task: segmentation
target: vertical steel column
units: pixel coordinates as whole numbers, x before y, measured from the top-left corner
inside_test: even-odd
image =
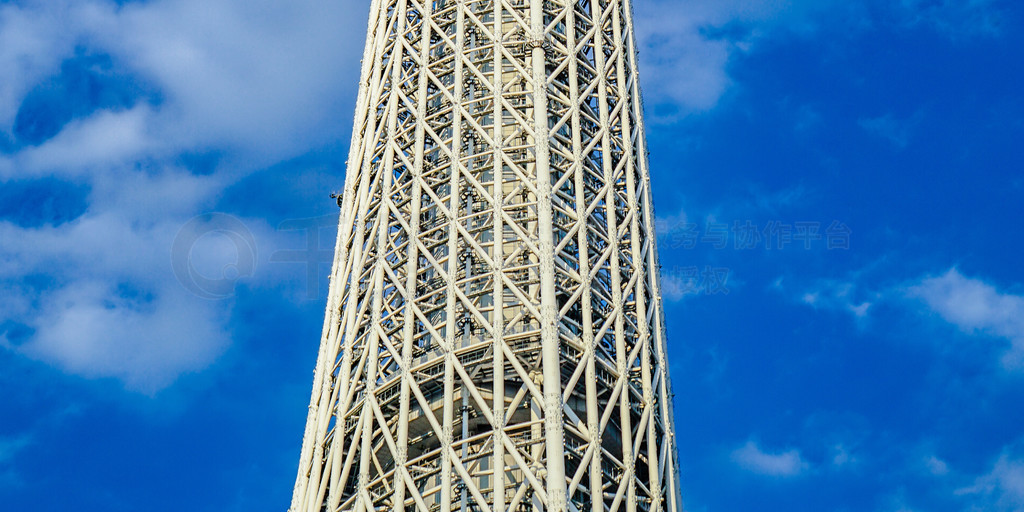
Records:
[[[417,88],[416,107],[416,117],[418,121],[415,131],[414,166],[410,171],[413,176],[411,199],[410,227],[407,253],[404,316],[401,373],[400,407],[398,424],[397,447],[398,452],[395,457],[393,512],[404,512],[406,497],[406,481],[405,477],[409,438],[409,425],[411,394],[411,387],[414,377],[411,371],[416,318],[414,304],[418,279],[418,262],[419,258],[418,245],[415,239],[420,230],[422,193],[421,188],[421,177],[424,169],[425,125],[422,121],[426,116],[427,104],[428,67],[422,64],[428,61],[431,48],[431,25],[428,21],[432,10],[432,0],[424,0],[424,20],[421,24],[420,45],[420,64]]]
[[[544,46],[546,37],[543,0],[530,0],[532,61],[532,84],[534,119],[534,136],[537,184],[537,203],[539,232],[541,296],[540,318],[542,343],[544,409],[544,432],[546,445],[547,475],[547,512],[564,512],[566,508],[566,488],[564,464],[564,451],[560,362],[560,343],[557,325],[557,308],[555,300],[555,277],[551,179],[550,175],[549,130],[546,62]]]
[[[492,511],[505,512],[505,478],[506,474],[504,442],[506,421],[505,404],[505,370],[504,347],[505,312],[501,298],[505,295],[502,277],[504,270],[504,225],[502,216],[504,199],[504,164],[503,160],[504,142],[504,114],[502,106],[502,94],[505,86],[503,78],[503,61],[504,13],[501,0],[493,0],[493,23],[492,34],[494,47],[492,64],[493,68],[493,122],[492,137],[495,143],[493,147],[493,201],[491,206],[493,218],[492,235],[493,284],[492,301],[493,305],[492,324],[494,335],[492,350],[492,393],[494,426],[492,436],[493,454],[491,462],[493,477]]]
[[[457,9],[455,56],[454,82],[452,158],[450,166],[449,195],[449,218],[446,268],[448,273],[447,294],[448,302],[446,310],[445,335],[446,352],[444,362],[444,390],[441,441],[441,512],[451,512],[452,470],[454,415],[454,397],[456,313],[456,286],[459,245],[458,218],[462,165],[461,161],[462,119],[462,107],[465,83],[463,74],[465,45],[465,14],[463,9]]]

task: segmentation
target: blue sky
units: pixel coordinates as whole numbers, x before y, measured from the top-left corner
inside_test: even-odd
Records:
[[[636,9],[661,254],[684,499],[690,511],[1024,511],[1024,199],[1024,6],[999,0],[636,0]],[[4,510],[173,511],[284,510],[290,497],[322,320],[337,208],[328,194],[341,189],[368,1],[160,0],[141,2],[26,0],[0,2],[0,502]]]

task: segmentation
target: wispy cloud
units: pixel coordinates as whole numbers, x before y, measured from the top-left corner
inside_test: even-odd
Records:
[[[994,286],[981,280],[965,277],[954,267],[939,277],[927,277],[906,289],[907,295],[922,301],[933,312],[966,333],[979,333],[1006,339],[1012,345],[1003,358],[1003,364],[1007,369],[1024,370],[1024,297],[1001,292]]]
[[[0,465],[8,463],[16,454],[29,445],[31,441],[31,437],[27,435],[9,438],[4,438],[0,437]]]
[[[653,108],[649,114],[654,121],[673,121],[680,117],[713,109],[735,83],[728,66],[736,56],[754,51],[768,38],[790,35],[811,36],[826,32],[832,37],[839,33],[855,34],[884,27],[896,30],[925,28],[955,39],[980,35],[997,35],[1002,32],[1003,14],[996,0],[902,0],[898,2],[815,0],[697,0],[682,2],[675,0],[650,0],[636,3],[637,25],[646,95]],[[890,130],[898,145],[908,137],[899,130]],[[886,124],[886,118],[864,119],[867,125]]]
[[[927,456],[923,462],[929,473],[935,476],[943,476],[949,473],[949,468],[947,463],[934,455]]]
[[[647,96],[655,107],[653,119],[673,120],[679,116],[713,109],[734,82],[727,70],[732,55],[747,51],[766,32],[779,27],[795,30],[808,29],[812,24],[810,14],[829,5],[832,1],[817,1],[773,2],[765,0],[702,0],[687,2],[668,0],[637,2],[637,25]],[[727,26],[740,29],[731,31],[721,30]]]
[[[663,299],[669,302],[677,302],[689,297],[696,296],[701,293],[699,271],[689,274],[674,271],[670,270],[661,272],[661,290]]]
[[[858,465],[861,462],[859,458],[851,452],[851,448],[841,443],[834,445],[830,451],[832,467],[839,469]]]
[[[804,461],[799,451],[795,449],[779,452],[769,452],[764,450],[755,441],[749,441],[744,445],[731,453],[731,458],[733,462],[746,471],[762,475],[778,477],[794,477],[800,475],[809,468],[808,463]]]
[[[902,0],[895,5],[896,14],[903,23],[913,27],[923,27],[934,30],[954,39],[975,36],[996,36],[1003,32],[1004,14],[997,0]]]
[[[1007,345],[1001,362],[1007,371],[1024,371],[1024,296],[1000,291],[996,286],[983,280],[965,276],[955,267],[938,276],[930,275],[897,285],[886,285],[872,281],[867,277],[875,272],[870,267],[852,273],[845,279],[820,279],[808,285],[788,284],[786,279],[780,277],[772,287],[780,292],[790,295],[798,302],[822,311],[837,311],[850,314],[859,321],[867,321],[874,310],[882,306],[895,306],[919,314],[935,315],[965,333],[1002,341]]]
[[[803,291],[799,297],[799,301],[816,309],[834,310],[848,313],[857,318],[866,318],[873,304],[872,300],[867,300],[858,292],[856,283],[852,281],[846,281],[826,279],[818,281]]]
[[[956,494],[972,498],[974,502],[971,510],[1001,512],[1017,512],[1024,511],[1024,451],[1019,444],[1005,448],[996,461],[989,472],[977,478],[973,485],[957,490]]]
[[[658,216],[655,220],[655,227],[657,235],[660,239],[664,239],[676,236],[689,225],[689,218],[685,211],[680,210],[679,212],[668,216]]]
[[[33,439],[31,435],[26,434],[13,437],[0,437],[0,488],[7,486],[16,486],[22,483],[21,477],[13,464],[13,459],[22,451],[32,443]]]
[[[884,505],[880,510],[884,512],[916,512],[919,510],[911,506],[906,495],[906,491],[902,488],[900,491],[884,498]]]
[[[887,114],[877,117],[870,118],[870,117],[861,118],[858,123],[862,129],[869,133],[888,140],[892,145],[898,149],[904,149],[910,143],[914,129],[922,117],[920,112],[908,119],[901,119],[896,117],[892,114]]]

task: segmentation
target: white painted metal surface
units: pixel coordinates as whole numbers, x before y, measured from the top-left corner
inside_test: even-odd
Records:
[[[535,510],[681,511],[651,196],[630,0],[373,0],[329,299],[291,512],[347,511],[492,512]]]

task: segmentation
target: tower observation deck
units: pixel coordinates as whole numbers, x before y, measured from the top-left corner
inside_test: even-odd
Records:
[[[363,61],[329,297],[291,512],[380,511],[440,512],[571,511],[680,512],[676,451],[652,206],[630,0],[373,0]]]

